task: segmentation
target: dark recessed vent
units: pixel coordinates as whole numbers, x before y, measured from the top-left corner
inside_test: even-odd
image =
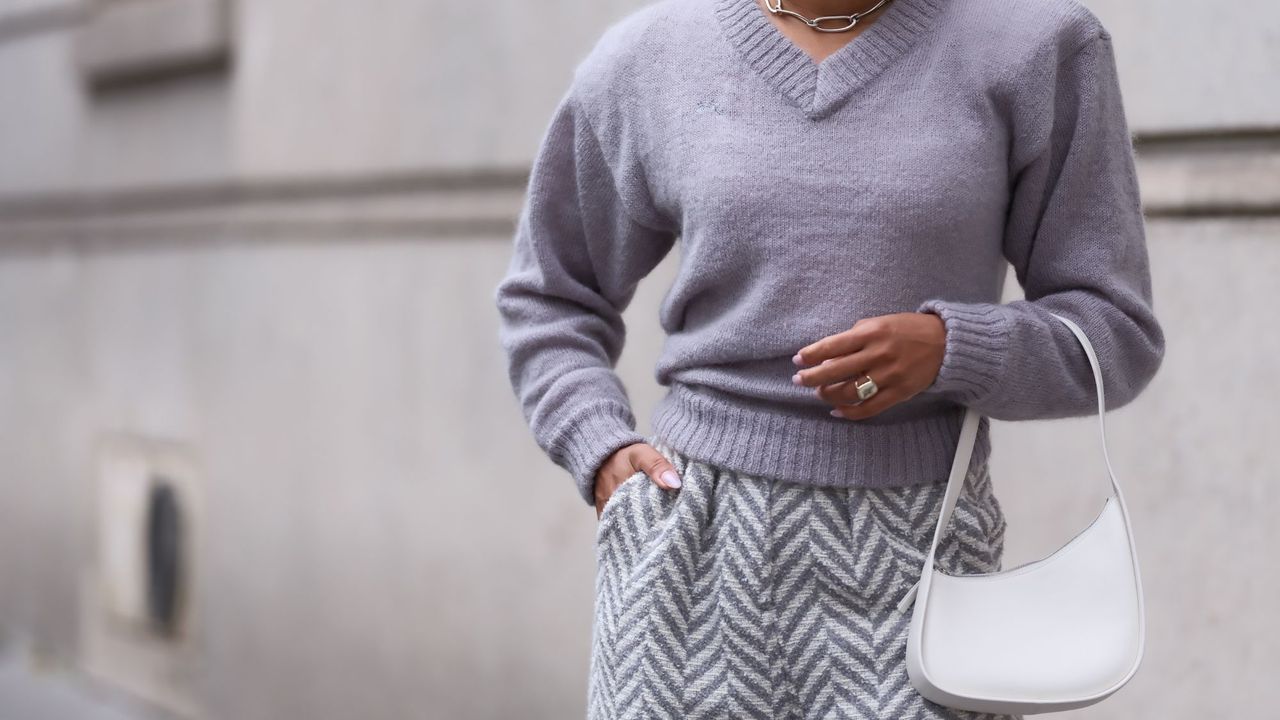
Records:
[[[168,481],[162,478],[153,480],[147,502],[146,553],[147,610],[149,619],[157,631],[165,635],[175,635],[178,625],[184,573],[183,560],[184,556],[183,519],[179,496]]]

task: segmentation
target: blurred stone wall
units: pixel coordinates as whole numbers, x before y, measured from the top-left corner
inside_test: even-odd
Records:
[[[509,389],[496,339],[492,291],[504,271],[529,161],[572,66],[608,23],[637,6],[636,2],[466,4],[401,0],[367,3],[309,0],[0,0],[0,638],[24,638],[47,663],[147,702],[161,716],[208,718],[567,718],[584,711],[594,566],[594,514],[577,500],[567,476],[535,447]],[[1182,0],[1089,2],[1113,31],[1147,206],[1156,309],[1168,332],[1167,360],[1144,396],[1106,418],[1111,459],[1131,505],[1147,591],[1149,630],[1146,663],[1134,682],[1108,701],[1067,717],[1148,718],[1265,717],[1271,676],[1280,669],[1276,619],[1264,610],[1280,584],[1266,551],[1280,542],[1280,473],[1268,452],[1277,429],[1279,339],[1268,301],[1280,275],[1280,55],[1277,5],[1251,0],[1205,9]],[[1095,420],[993,424],[993,475],[1009,518],[1008,565],[1039,557],[1082,526],[1096,507],[1076,486],[1100,487],[1105,477]],[[148,517],[147,486],[162,479],[182,498],[182,623],[173,637],[150,630],[135,544]],[[646,280],[628,313],[629,343],[620,367],[644,429],[660,392],[650,370],[663,341],[655,310],[674,272],[675,254]]]

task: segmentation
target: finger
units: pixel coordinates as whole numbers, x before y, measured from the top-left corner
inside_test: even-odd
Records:
[[[601,496],[603,495],[599,492],[602,480],[597,478],[595,487],[596,491],[594,495],[594,503],[598,521],[602,515],[603,509],[608,499],[607,495]]]
[[[868,367],[880,364],[885,360],[883,351],[873,348],[864,348],[851,354],[826,360],[815,367],[799,370],[792,378],[793,383],[808,387],[814,387],[836,383],[841,381],[855,379],[865,372]]]
[[[872,397],[876,397],[887,388],[902,389],[902,373],[896,364],[882,364],[873,367],[847,380],[823,385],[817,388],[817,394],[819,398],[833,405],[857,404],[863,402],[858,392],[858,384],[866,377],[871,377],[877,388],[877,392]]]
[[[682,484],[679,475],[674,466],[661,452],[649,445],[638,446],[632,457],[632,464],[635,469],[645,472],[653,482],[664,489],[671,490],[678,489]]]
[[[809,366],[817,364],[825,360],[852,353],[863,348],[867,343],[882,336],[887,331],[886,322],[881,315],[858,320],[849,330],[830,335],[800,349],[792,360],[798,360],[797,364]]]
[[[879,391],[870,398],[860,403],[839,405],[832,410],[832,414],[851,420],[863,419],[874,415],[898,403],[903,397],[901,391],[895,387],[890,387]]]

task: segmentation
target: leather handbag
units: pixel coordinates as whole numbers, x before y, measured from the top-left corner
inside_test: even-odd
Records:
[[[980,416],[970,407],[966,412],[942,507],[920,578],[898,604],[900,613],[913,605],[906,656],[909,680],[922,696],[941,705],[975,712],[1029,714],[1060,711],[1090,705],[1108,697],[1132,678],[1142,660],[1145,630],[1143,595],[1137,557],[1128,512],[1106,450],[1104,381],[1092,345],[1077,323],[1053,312],[1054,317],[1066,324],[1083,346],[1093,371],[1103,454],[1111,484],[1101,511],[1082,532],[1045,558],[999,572],[965,575],[950,575],[935,568],[935,555],[965,481]]]

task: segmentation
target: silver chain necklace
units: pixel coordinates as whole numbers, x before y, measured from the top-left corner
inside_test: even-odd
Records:
[[[768,0],[764,0],[766,8],[775,15],[782,13],[796,17],[815,30],[826,32],[843,32],[855,27],[862,17],[873,12],[890,0],[881,0],[865,11],[849,15],[837,15],[821,16],[810,19],[801,14],[781,7],[783,0],[776,0],[776,7]],[[839,21],[844,24],[833,28],[830,23]]]

